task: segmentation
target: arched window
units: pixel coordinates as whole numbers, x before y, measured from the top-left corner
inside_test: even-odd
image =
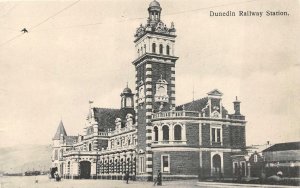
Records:
[[[154,141],[158,141],[158,127],[154,127]]]
[[[146,53],[147,52],[146,48],[146,44],[144,44],[144,52]]]
[[[141,55],[143,55],[143,47],[141,47]]]
[[[182,129],[180,125],[175,125],[174,130],[174,139],[177,140],[181,140],[182,138],[181,133]]]
[[[140,50],[138,48],[137,54],[138,52],[138,56],[140,56]]]
[[[166,47],[166,54],[169,55],[170,55],[170,48],[168,44]]]
[[[156,44],[154,42],[152,45],[152,53],[156,53]]]
[[[161,43],[159,46],[159,53],[162,54],[163,54],[163,45]]]
[[[93,150],[92,149],[92,144],[90,142],[89,147],[89,151]]]
[[[169,127],[166,125],[165,124],[162,128],[163,132],[163,139],[164,141],[169,140]]]

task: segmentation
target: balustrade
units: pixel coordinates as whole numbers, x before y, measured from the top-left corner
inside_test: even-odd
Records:
[[[178,117],[201,117],[201,114],[199,112],[191,111],[167,111],[165,112],[159,112],[152,115],[152,118],[155,119],[161,118]]]

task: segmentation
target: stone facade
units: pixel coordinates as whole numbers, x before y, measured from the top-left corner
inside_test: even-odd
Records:
[[[135,95],[127,86],[121,94],[121,109],[109,109],[93,107],[91,102],[84,135],[68,136],[61,122],[53,140],[53,154],[52,159],[53,167],[57,167],[60,174],[66,178],[122,179],[125,173],[129,171],[131,179],[146,180],[153,180],[160,169],[164,179],[180,178],[184,179],[195,178],[204,178],[220,176],[231,177],[233,173],[232,156],[243,153],[245,148],[245,117],[240,112],[240,102],[236,99],[234,103],[235,112],[230,115],[221,102],[223,94],[215,88],[203,98],[176,107],[175,88],[175,66],[178,58],[175,54],[175,46],[176,30],[173,22],[168,28],[161,20],[161,8],[159,3],[154,0],[148,7],[149,17],[146,24],[139,27],[136,32],[134,41],[137,53],[136,58],[132,63],[136,69]]]

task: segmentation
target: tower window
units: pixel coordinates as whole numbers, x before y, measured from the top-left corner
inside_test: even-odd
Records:
[[[146,54],[146,44],[144,44],[144,51]]]
[[[168,44],[166,47],[166,54],[169,55],[170,55],[170,48]]]
[[[138,56],[140,56],[140,52],[138,48],[137,54],[138,52]]]
[[[141,56],[143,53],[143,47],[141,47]]]
[[[90,142],[89,147],[89,151],[93,150],[92,149],[92,144]]]
[[[156,53],[156,44],[154,42],[152,45],[152,53]]]
[[[163,45],[161,43],[159,46],[159,53],[162,54],[163,54]]]

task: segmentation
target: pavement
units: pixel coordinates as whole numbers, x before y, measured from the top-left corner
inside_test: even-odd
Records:
[[[21,177],[0,177],[0,188],[141,188],[139,187],[146,188],[160,187],[169,188],[192,188],[199,187],[196,180],[172,181],[164,181],[162,186],[154,186],[152,182],[129,181],[129,184],[122,180],[76,180],[62,179],[62,181],[58,182],[49,179],[48,176],[25,176]],[[37,179],[38,183],[34,183]]]
[[[199,182],[196,180],[191,180],[169,181],[163,181],[163,186],[154,186],[152,182],[130,181],[128,185],[124,180],[91,180],[93,179],[87,180],[77,180],[63,179],[59,182],[57,182],[52,179],[51,180],[46,176],[31,176],[11,177],[7,177],[3,176],[5,177],[0,177],[0,188],[152,188],[156,187],[169,188],[218,188],[222,187],[223,188],[239,187],[237,188],[244,187],[249,188],[258,187],[269,188],[296,187],[294,186],[279,186],[271,185],[237,184],[230,183],[208,182]],[[35,183],[37,179],[38,183]]]

